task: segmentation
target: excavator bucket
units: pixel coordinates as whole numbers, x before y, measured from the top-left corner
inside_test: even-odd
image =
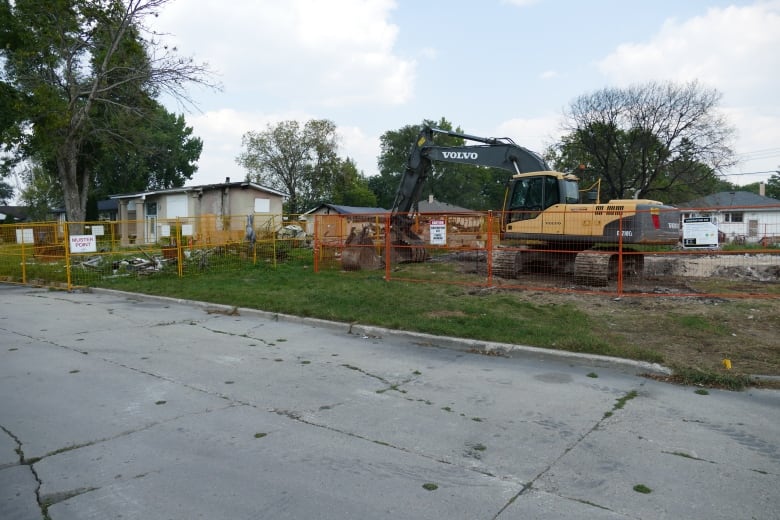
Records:
[[[410,230],[391,230],[391,237],[392,248],[391,255],[391,261],[394,263],[421,263],[426,261],[430,258],[428,252],[424,247],[422,239],[416,234]]]
[[[371,228],[367,226],[362,228],[359,232],[353,228],[345,243],[341,258],[342,265],[342,269],[346,271],[371,270],[381,269],[383,263],[381,258],[375,251]]]

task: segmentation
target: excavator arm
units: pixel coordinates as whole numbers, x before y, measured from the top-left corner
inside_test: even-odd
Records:
[[[420,198],[423,187],[432,167],[432,162],[437,161],[500,168],[516,174],[539,171],[546,171],[550,169],[546,162],[537,154],[516,144],[509,138],[485,138],[426,126],[421,131],[416,141],[412,144],[404,173],[403,173],[391,212],[394,215],[409,213]],[[483,143],[480,145],[446,146],[434,145],[433,138],[436,133],[459,138],[469,141]]]

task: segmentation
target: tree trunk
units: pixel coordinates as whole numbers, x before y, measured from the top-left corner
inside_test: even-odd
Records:
[[[61,149],[57,159],[58,173],[61,182],[65,206],[66,218],[69,223],[69,233],[74,234],[82,234],[86,213],[88,190],[88,173],[79,171],[78,165],[79,143],[72,138],[66,140]]]

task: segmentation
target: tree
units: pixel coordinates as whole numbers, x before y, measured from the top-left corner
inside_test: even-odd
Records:
[[[475,210],[497,209],[501,207],[506,184],[512,173],[497,169],[438,161],[433,163],[425,193],[445,202]],[[379,204],[384,207],[391,207],[394,201],[401,177],[405,169],[411,147],[418,137],[423,125],[463,133],[460,128],[456,128],[443,117],[437,122],[425,119],[421,125],[408,125],[397,130],[385,132],[380,138],[379,175],[369,179],[369,185],[376,194]],[[439,134],[435,136],[436,145],[451,146],[461,146],[467,143],[461,138]]]
[[[260,132],[254,131],[247,132],[242,139],[242,145],[245,149],[236,159],[237,163],[248,170],[247,179],[286,192],[287,196],[287,212],[295,214],[300,213],[322,200],[324,194],[328,194],[333,185],[341,165],[336,153],[338,145],[335,124],[328,120],[309,120],[302,127],[298,121],[288,120],[273,125],[268,124],[266,130]]]
[[[14,188],[8,183],[4,181],[0,181],[0,203],[5,205],[9,203],[9,201],[13,199],[14,195]]]
[[[4,63],[4,83],[11,85],[23,103],[23,119],[15,132],[17,156],[42,158],[42,164],[54,164],[63,195],[67,218],[74,223],[84,221],[95,165],[88,146],[96,142],[95,136],[128,130],[111,126],[112,114],[123,111],[142,113],[145,107],[137,103],[139,99],[155,97],[165,92],[182,101],[191,102],[183,86],[192,82],[210,86],[208,69],[190,59],[178,57],[175,52],[154,39],[146,40],[141,36],[144,18],[155,15],[170,0],[0,0],[0,54]]]
[[[377,207],[377,200],[376,196],[370,188],[367,178],[361,173],[357,169],[356,165],[352,159],[348,159],[341,161],[336,173],[330,194],[326,194],[322,199],[329,201],[334,204],[340,205],[362,207]]]
[[[780,199],[780,171],[778,171],[771,175],[766,184],[765,189],[766,196],[771,198]]]
[[[560,171],[576,170],[579,164],[585,164],[586,182],[602,179],[602,193],[611,198],[657,197],[673,203],[675,198],[696,195],[691,188],[709,187],[718,180],[718,173],[734,164],[734,154],[729,145],[735,130],[716,111],[721,95],[716,90],[704,88],[694,81],[683,85],[653,82],[624,89],[610,88],[576,98],[566,111],[564,127],[569,132],[560,143],[547,151],[546,155]]]
[[[61,188],[52,169],[38,164],[34,164],[20,173],[24,181],[24,187],[21,192],[20,197],[22,204],[28,208],[28,217],[35,221],[49,220],[52,208],[61,208],[63,204],[63,197]]]
[[[88,143],[94,161],[95,181],[90,197],[100,200],[112,194],[146,190],[164,189],[182,186],[197,170],[197,162],[203,147],[202,139],[192,136],[192,128],[187,126],[183,116],[170,113],[156,102],[152,102],[152,107],[145,110],[146,115],[142,117],[132,112],[118,113],[114,124],[119,128],[133,127],[134,131],[124,132],[125,138],[116,139],[112,133],[100,136],[93,142]]]

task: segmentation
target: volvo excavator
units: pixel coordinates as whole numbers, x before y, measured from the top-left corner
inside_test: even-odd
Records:
[[[493,273],[504,278],[516,278],[519,274],[541,268],[574,275],[575,282],[588,285],[605,285],[617,275],[618,255],[624,253],[621,264],[624,274],[641,274],[644,257],[630,246],[677,244],[679,240],[679,210],[658,201],[643,199],[617,199],[602,204],[597,193],[589,192],[588,202],[582,203],[578,177],[574,174],[552,171],[542,157],[507,138],[485,138],[425,126],[412,145],[390,215],[390,234],[393,262],[422,262],[428,258],[424,242],[413,230],[413,212],[435,160],[439,161],[498,168],[509,171],[513,174],[507,187],[501,222],[501,244],[512,244],[512,247],[499,247],[493,250]],[[381,258],[374,254],[372,237],[364,229],[362,233],[354,232],[349,237],[342,255],[342,266],[346,271],[381,266]],[[433,139],[437,133],[477,143],[458,146],[436,145]]]

